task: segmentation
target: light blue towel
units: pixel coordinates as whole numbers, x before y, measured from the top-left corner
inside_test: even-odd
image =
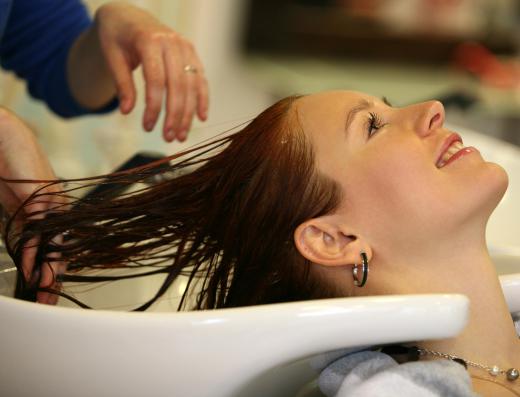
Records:
[[[381,352],[366,350],[366,346],[329,352],[315,357],[311,360],[311,366],[316,370],[321,372],[318,382],[320,390],[328,397],[447,397],[475,397],[479,396],[472,390],[472,383],[469,374],[462,365],[449,360],[418,361],[399,364],[390,356]],[[520,336],[520,321],[515,321],[515,326]]]
[[[476,397],[477,395],[472,391],[471,380],[468,373],[462,365],[448,360],[423,361],[411,362],[399,365],[393,358],[384,353],[364,350],[360,352],[352,353],[334,361],[321,372],[318,383],[321,391],[328,397],[444,397]]]

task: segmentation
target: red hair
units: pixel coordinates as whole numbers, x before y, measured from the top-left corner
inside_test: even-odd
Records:
[[[332,292],[325,288],[311,275],[309,262],[298,253],[293,241],[293,233],[297,226],[308,219],[333,212],[339,204],[341,197],[339,186],[316,170],[312,147],[301,128],[293,105],[298,97],[288,97],[272,105],[239,132],[206,143],[150,165],[121,173],[79,180],[86,187],[101,183],[133,184],[165,172],[170,177],[155,185],[110,199],[104,196],[85,199],[72,197],[72,208],[56,206],[47,213],[44,220],[29,220],[20,234],[7,230],[7,246],[20,270],[23,246],[36,237],[40,240],[35,269],[55,259],[57,252],[68,265],[68,271],[62,278],[66,280],[107,281],[107,277],[82,276],[78,271],[89,268],[118,267],[138,267],[141,272],[153,263],[152,270],[144,274],[167,273],[154,298],[134,310],[144,310],[162,295],[181,273],[189,276],[188,286],[178,309],[185,307],[186,297],[198,288],[195,310],[291,301],[331,296]],[[33,296],[38,287],[21,276],[16,295],[21,298]],[[77,188],[71,188],[58,193],[37,192],[25,205],[37,200],[49,200],[58,195],[71,197]],[[54,236],[66,234],[66,242],[58,245]],[[196,287],[196,279],[202,280]]]

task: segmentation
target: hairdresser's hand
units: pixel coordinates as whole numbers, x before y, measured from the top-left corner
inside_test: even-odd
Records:
[[[161,23],[151,15],[143,10],[128,4],[115,2],[102,5],[96,13],[94,26],[97,31],[101,47],[109,69],[115,82],[121,111],[126,114],[133,109],[136,99],[136,91],[131,72],[141,64],[145,82],[145,96],[146,106],[143,118],[144,129],[150,131],[155,126],[165,97],[165,116],[162,130],[165,140],[170,141],[176,138],[184,142],[190,128],[195,111],[201,121],[207,119],[208,97],[208,89],[203,67],[192,44],[180,35]],[[185,71],[186,65],[191,65],[191,71]]]
[[[21,179],[56,180],[55,175],[45,155],[39,145],[33,133],[28,126],[9,110],[0,107],[0,176],[4,179]],[[0,203],[8,215],[13,215],[34,190],[41,187],[42,183],[9,183],[4,180],[0,180]],[[52,266],[48,264],[42,267],[40,287],[58,288],[54,275],[64,271],[64,264],[53,263]],[[23,254],[22,267],[26,279],[30,279],[32,274],[38,241],[34,239],[27,244]],[[24,208],[18,219],[18,223],[14,228],[19,229],[30,213],[37,211],[44,211],[56,202],[38,202]],[[39,292],[37,298],[39,302],[53,304],[58,300],[56,295],[43,292]],[[45,191],[52,191],[57,190],[59,186],[55,185]],[[33,218],[44,216],[40,214]]]

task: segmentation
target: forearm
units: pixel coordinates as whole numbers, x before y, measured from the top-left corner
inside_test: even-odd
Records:
[[[71,92],[74,98],[82,107],[93,110],[99,109],[111,101],[116,94],[116,88],[110,72],[103,55],[97,33],[95,29],[95,25],[91,25],[87,30],[80,34],[70,49],[67,61],[67,77]]]

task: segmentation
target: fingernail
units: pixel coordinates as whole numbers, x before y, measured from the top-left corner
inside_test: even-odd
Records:
[[[128,100],[124,98],[121,98],[120,101],[120,110],[123,112],[125,112],[128,106]]]
[[[153,122],[149,121],[147,121],[144,126],[146,131],[151,131],[153,128]]]

